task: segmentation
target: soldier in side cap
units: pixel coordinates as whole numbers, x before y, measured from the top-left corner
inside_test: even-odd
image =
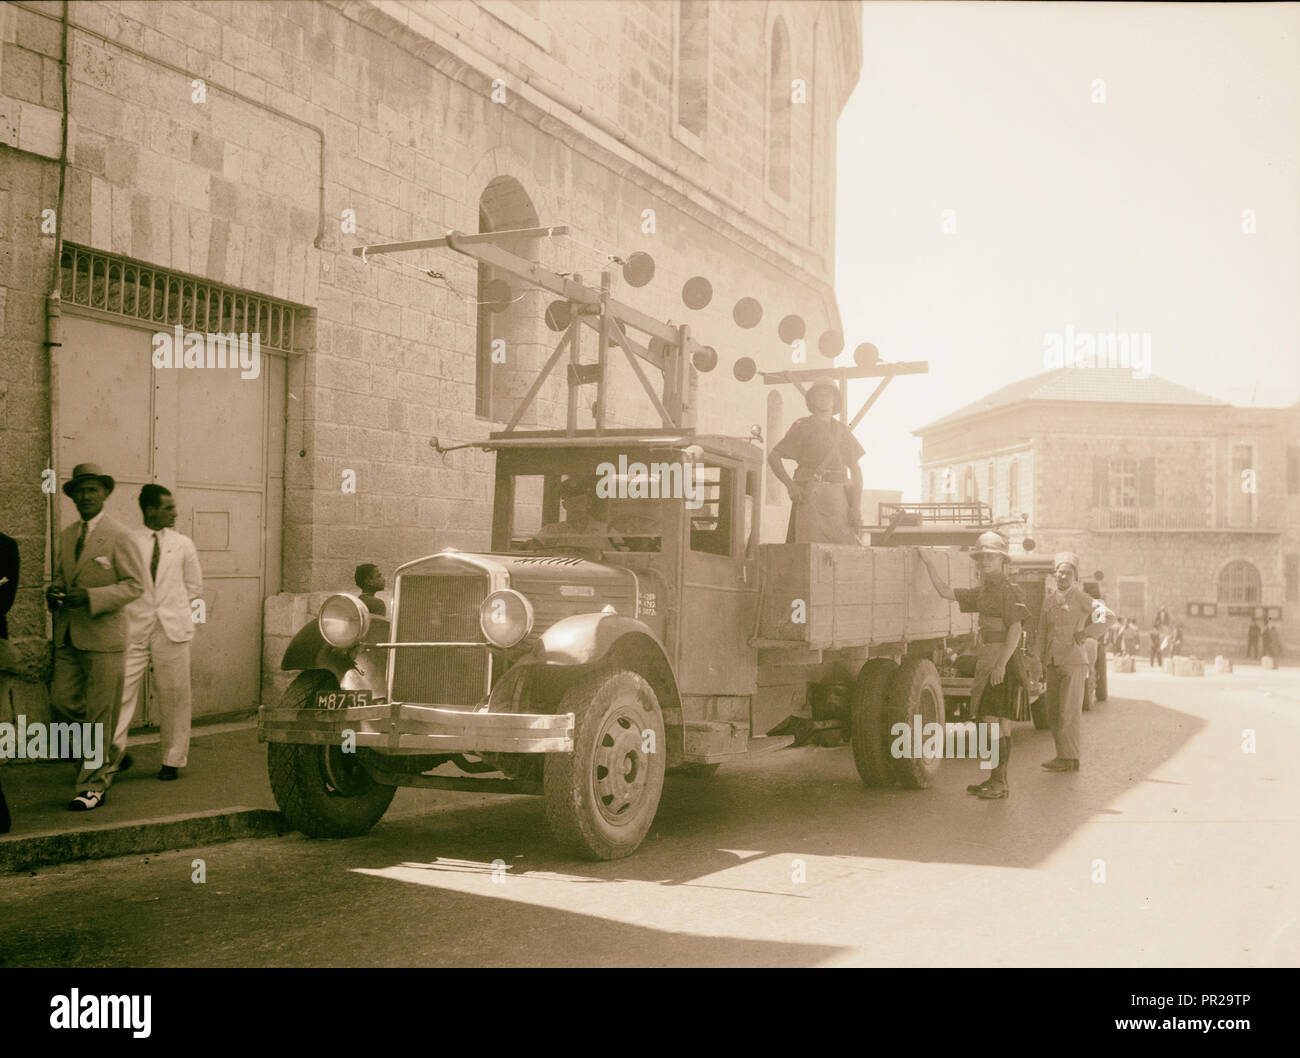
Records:
[[[1079,771],[1080,761],[1080,723],[1089,665],[1085,644],[1088,638],[1098,638],[1105,634],[1106,621],[1094,622],[1094,614],[1098,604],[1078,584],[1080,561],[1076,553],[1066,551],[1055,555],[1054,568],[1056,591],[1045,594],[1038,632],[1036,651],[1045,668],[1049,725],[1055,742],[1056,757],[1042,766],[1051,772]]]
[[[772,449],[768,457],[768,464],[774,474],[787,488],[792,504],[787,542],[810,542],[855,544],[859,542],[855,531],[860,523],[862,479],[859,461],[865,453],[863,448],[844,424],[833,417],[842,408],[842,397],[837,387],[829,380],[819,380],[809,387],[804,399],[811,414],[794,422],[787,433]],[[784,459],[793,459],[798,465],[792,479],[783,465]]]
[[[1027,682],[1019,664],[1018,654],[1023,623],[1030,615],[1019,588],[1005,575],[1011,558],[1007,541],[995,531],[982,533],[970,554],[979,566],[980,587],[964,589],[950,587],[925,549],[914,549],[926,567],[935,590],[943,597],[958,602],[961,611],[979,613],[979,637],[978,658],[971,694],[972,713],[980,722],[988,724],[995,749],[992,775],[985,782],[968,786],[966,791],[983,799],[1005,799],[1009,794],[1007,771],[1011,748],[1011,723],[1016,717],[1017,689]]]

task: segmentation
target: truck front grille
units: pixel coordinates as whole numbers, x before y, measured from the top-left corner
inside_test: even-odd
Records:
[[[398,578],[395,642],[484,643],[479,621],[480,607],[489,590],[488,575],[476,573],[467,575],[409,575]],[[490,655],[487,646],[441,646],[395,647],[391,693],[392,700],[437,705],[475,705],[489,691]]]
[[[490,654],[486,646],[395,647],[392,695],[394,701],[433,705],[472,706],[479,702],[489,690]]]

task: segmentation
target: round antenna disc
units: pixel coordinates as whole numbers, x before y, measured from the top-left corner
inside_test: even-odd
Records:
[[[763,310],[761,303],[751,297],[745,297],[737,301],[733,310],[733,319],[738,326],[747,329],[755,327],[762,320]]]
[[[686,281],[682,290],[682,299],[687,307],[696,310],[705,308],[712,299],[713,293],[712,286],[708,279],[702,276],[694,276]]]
[[[736,379],[743,382],[747,382],[753,378],[756,372],[756,363],[751,357],[741,357],[735,363],[733,367],[733,374]]]
[[[655,262],[651,255],[642,251],[637,251],[629,255],[622,267],[623,277],[628,284],[633,287],[642,287],[646,285],[652,280],[655,273]]]

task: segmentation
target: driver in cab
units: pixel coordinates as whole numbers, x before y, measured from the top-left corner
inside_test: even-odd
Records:
[[[536,548],[558,547],[595,552],[618,549],[618,542],[606,520],[607,501],[599,499],[596,494],[598,479],[594,476],[573,476],[567,478],[560,484],[560,499],[564,514],[562,521],[544,525],[529,542]]]

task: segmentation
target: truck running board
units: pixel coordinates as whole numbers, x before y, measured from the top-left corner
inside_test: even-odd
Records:
[[[748,739],[748,756],[753,757],[789,747],[797,740],[794,735],[779,735],[775,736],[761,736]]]

